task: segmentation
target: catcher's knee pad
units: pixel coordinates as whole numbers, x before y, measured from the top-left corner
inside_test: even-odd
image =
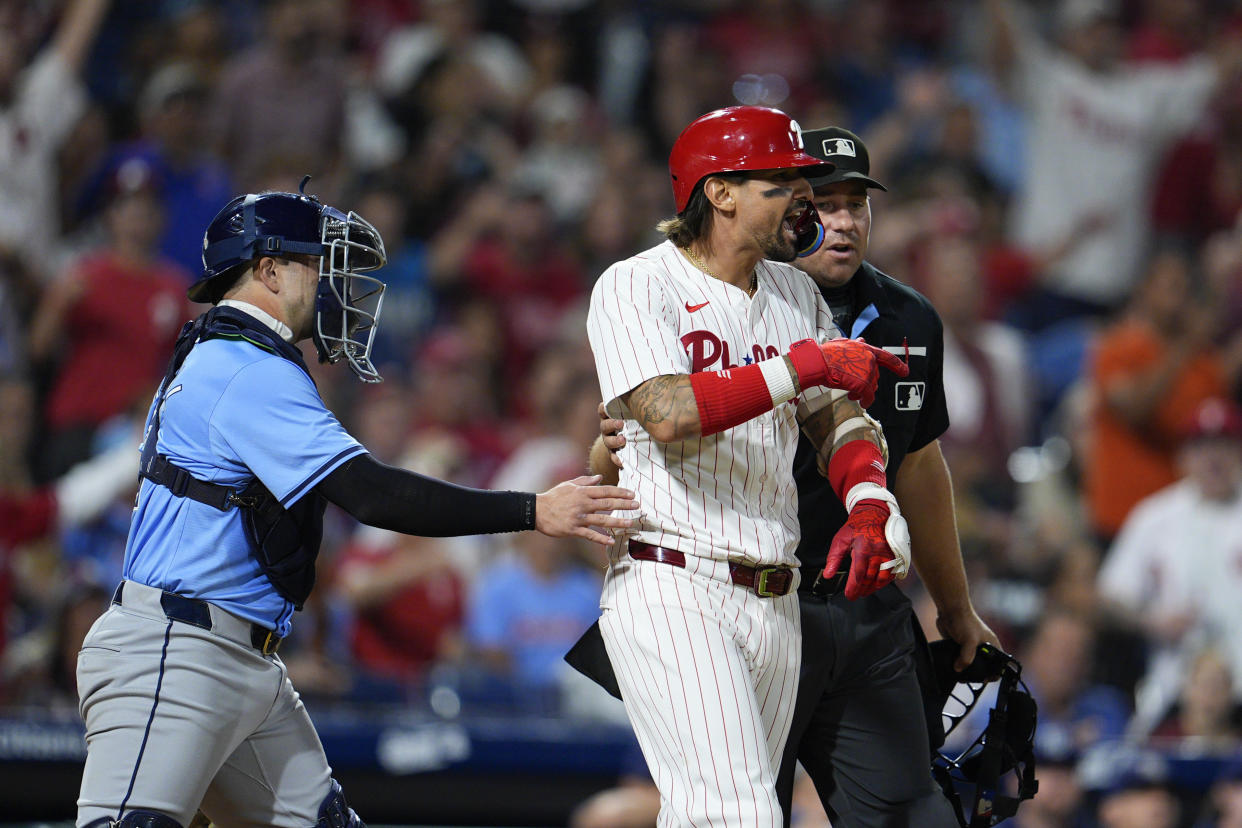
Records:
[[[168,816],[150,811],[138,810],[128,812],[119,820],[113,820],[106,818],[99,818],[87,824],[84,828],[183,828],[179,822]]]
[[[345,798],[341,785],[334,778],[330,780],[330,791],[319,808],[319,819],[315,828],[366,828],[365,824],[349,806]]]

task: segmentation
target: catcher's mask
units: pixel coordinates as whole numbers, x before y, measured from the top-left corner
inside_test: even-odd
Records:
[[[261,256],[309,255],[318,258],[319,274],[312,337],[320,362],[336,363],[344,358],[358,377],[368,383],[382,380],[369,358],[386,285],[379,279],[361,274],[381,268],[386,262],[385,247],[377,229],[354,212],[344,213],[303,192],[308,176],[302,180],[298,193],[266,192],[236,197],[208,225],[203,244],[204,275],[187,291],[192,301],[217,303],[236,278],[237,268]]]
[[[1037,715],[1036,704],[1021,677],[1021,664],[1013,657],[993,645],[980,644],[973,662],[965,671],[957,672],[952,667],[960,647],[954,642],[946,639],[930,643],[931,663],[937,692],[944,734],[951,734],[978,702],[987,683],[999,680],[995,705],[989,713],[987,727],[968,747],[955,757],[939,752],[933,753],[932,773],[953,805],[962,828],[982,828],[995,825],[1015,814],[1021,802],[1033,797],[1038,789],[1033,748]],[[958,786],[974,787],[974,799],[968,815],[962,811]],[[1016,796],[1012,789],[1002,790],[1011,773],[1016,782]]]
[[[320,276],[316,298],[316,329],[312,337],[321,362],[335,362],[344,357],[356,375],[368,383],[382,380],[370,358],[385,286],[378,278],[359,275],[382,267],[386,261],[385,249],[379,233],[372,225],[353,212],[343,214],[334,208],[325,205],[322,216],[322,241],[324,252],[320,260]]]

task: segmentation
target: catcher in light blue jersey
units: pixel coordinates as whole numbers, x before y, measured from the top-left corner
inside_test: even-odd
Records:
[[[384,245],[377,230],[356,214],[339,211],[300,191],[251,194],[235,198],[210,222],[204,237],[204,274],[189,290],[190,299],[214,306],[184,328],[148,416],[141,462],[141,483],[127,545],[123,576],[110,606],[85,637],[76,674],[89,748],[78,803],[78,826],[185,827],[199,809],[217,826],[362,826],[331,773],[321,743],[276,651],[313,586],[324,508],[331,501],[363,523],[410,534],[440,536],[528,530],[611,543],[609,529],[628,527],[630,521],[607,514],[637,507],[631,492],[583,476],[539,494],[468,489],[379,463],[345,430],[321,400],[296,342],[311,338],[321,362],[346,361],[362,381],[380,381],[369,356],[385,285],[370,274],[385,264]]]

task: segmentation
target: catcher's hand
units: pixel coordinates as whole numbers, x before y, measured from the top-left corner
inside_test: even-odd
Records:
[[[892,494],[876,484],[859,484],[847,499],[850,508],[847,520],[832,541],[822,575],[823,580],[832,579],[848,555],[851,561],[844,592],[847,599],[854,600],[872,594],[908,572],[910,557],[910,540],[908,527]]]
[[[637,519],[610,514],[615,511],[636,510],[639,504],[631,491],[613,486],[598,485],[601,479],[599,475],[579,477],[559,484],[551,489],[536,496],[535,525],[536,530],[551,537],[578,537],[606,546],[613,542],[613,537],[604,530],[633,528]]]

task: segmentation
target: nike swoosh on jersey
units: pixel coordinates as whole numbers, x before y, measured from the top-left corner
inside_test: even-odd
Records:
[[[710,303],[710,300],[698,304],[692,305],[688,302],[685,303],[685,307],[688,312],[693,313],[701,309]]]

